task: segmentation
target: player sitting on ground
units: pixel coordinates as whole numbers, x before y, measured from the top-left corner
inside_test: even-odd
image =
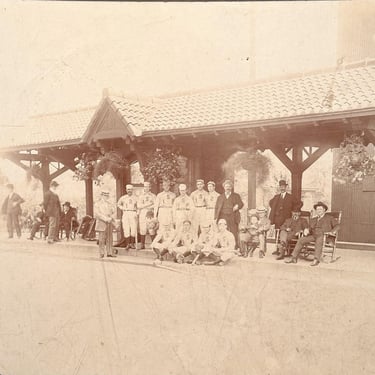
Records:
[[[164,255],[166,255],[169,251],[173,240],[175,236],[175,231],[170,224],[164,224],[154,239],[151,244],[151,247],[157,256],[155,260],[156,261],[160,261],[164,260]]]
[[[189,220],[184,220],[182,228],[176,235],[174,239],[170,248],[172,250],[170,251],[175,257],[175,261],[178,263],[184,263],[185,259],[191,255],[194,248],[194,243],[197,242],[197,237],[196,232],[192,230],[191,223]]]
[[[212,232],[208,223],[206,223],[201,226],[202,231],[197,241],[194,246],[194,251],[193,249],[192,254],[193,260],[189,261],[188,262],[188,263],[197,264],[197,265],[202,264],[202,260],[206,259],[212,252],[211,244],[212,238]]]
[[[209,257],[212,261],[204,262],[204,264],[209,265],[213,265],[217,264],[219,265],[223,265],[235,256],[235,237],[231,232],[227,230],[227,224],[225,219],[219,219],[218,224],[218,230],[213,236],[211,244],[211,249],[212,251]]]

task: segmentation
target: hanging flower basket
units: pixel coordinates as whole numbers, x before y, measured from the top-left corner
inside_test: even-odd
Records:
[[[110,151],[99,157],[98,161],[94,164],[93,171],[93,179],[97,181],[98,177],[103,175],[107,172],[110,172],[117,180],[121,175],[128,167],[129,169],[129,163],[119,152],[115,151]]]
[[[82,154],[76,167],[73,178],[78,181],[83,180],[92,179],[93,175],[94,167],[97,161],[98,157],[98,152],[85,152],[87,153],[82,153]]]
[[[141,170],[145,180],[158,185],[163,181],[166,180],[170,181],[173,186],[176,182],[176,181],[180,176],[180,153],[171,148],[166,147],[162,148],[157,148],[151,153],[146,156],[146,160],[145,164]]]
[[[354,183],[362,181],[365,176],[374,175],[375,173],[375,159],[368,153],[363,141],[363,136],[355,134],[348,136],[346,136],[340,145],[339,156],[339,160],[334,172],[334,179],[336,182],[343,183],[349,182]]]
[[[246,151],[239,151],[234,154],[224,163],[222,167],[225,174],[227,178],[233,178],[234,172],[243,169],[256,172],[257,183],[261,184],[265,182],[269,176],[271,163],[270,159],[259,151],[252,149]]]

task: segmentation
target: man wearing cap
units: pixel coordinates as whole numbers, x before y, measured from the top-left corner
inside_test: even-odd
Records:
[[[170,251],[174,256],[177,263],[184,263],[185,258],[191,254],[194,249],[194,245],[197,240],[197,236],[195,230],[191,226],[191,221],[187,220],[184,220],[181,230],[177,232],[175,237],[170,246]]]
[[[8,238],[13,238],[14,228],[19,239],[21,236],[21,230],[19,221],[19,217],[22,211],[21,209],[21,205],[25,200],[18,194],[14,192],[14,184],[7,184],[6,187],[8,191],[8,194],[2,205],[2,214],[6,215],[7,221]]]
[[[240,195],[232,191],[233,185],[230,180],[226,180],[223,184],[224,189],[224,193],[220,195],[217,199],[215,207],[215,214],[214,219],[218,222],[219,219],[225,219],[228,230],[234,235],[235,239],[236,250],[239,246],[238,231],[238,225],[241,219],[239,210],[243,207],[243,203],[241,199]]]
[[[99,235],[99,254],[100,258],[103,258],[106,252],[108,257],[116,257],[113,253],[113,224],[115,220],[115,206],[109,199],[109,191],[103,187],[99,201],[95,203],[95,219],[96,217],[95,229]]]
[[[194,205],[193,201],[187,194],[187,188],[185,184],[179,184],[179,191],[180,195],[175,199],[173,203],[172,210],[173,222],[177,231],[181,231],[184,221],[189,220],[190,224],[194,213]]]
[[[176,197],[175,193],[170,191],[170,182],[164,179],[163,184],[163,191],[159,193],[156,197],[154,208],[154,218],[155,216],[162,227],[165,224],[172,224],[173,219],[172,216],[172,209],[173,203]]]
[[[212,231],[216,228],[215,217],[215,208],[216,202],[220,194],[216,192],[215,187],[215,182],[211,181],[210,180],[207,184],[208,194],[207,192],[206,207],[206,224],[210,226]]]
[[[126,194],[120,197],[117,203],[117,207],[123,211],[122,218],[122,222],[123,230],[127,248],[135,249],[135,238],[137,235],[137,197],[133,195],[133,185],[127,183],[126,188]]]
[[[51,181],[49,190],[45,193],[43,205],[44,205],[45,212],[49,222],[48,226],[48,243],[51,244],[59,240],[58,237],[59,226],[61,211],[61,204],[58,196],[56,192],[59,185],[56,181]]]
[[[286,192],[287,184],[285,180],[279,180],[279,187],[280,193],[275,195],[269,202],[270,209],[271,209],[269,218],[271,222],[271,224],[275,225],[275,229],[279,229],[281,225],[285,222],[286,219],[291,217],[293,202],[292,195]]]
[[[176,234],[175,230],[173,229],[171,224],[163,224],[163,225],[152,242],[151,247],[155,253],[157,257],[155,260],[159,260],[160,262],[165,258],[163,258],[170,250],[172,242]]]
[[[70,202],[66,202],[63,204],[63,208],[62,213],[60,219],[60,228],[64,230],[66,235],[66,239],[69,240],[71,231],[73,228],[75,222],[76,225],[77,221],[77,214],[76,209],[72,208]]]
[[[206,210],[208,194],[206,190],[204,190],[204,180],[198,179],[196,182],[197,189],[192,192],[190,196],[194,203],[195,208],[194,212],[193,221],[193,227],[197,234],[201,231],[201,227],[206,220]]]
[[[150,182],[144,182],[144,190],[142,194],[138,198],[137,205],[139,217],[139,228],[141,243],[141,249],[145,249],[145,240],[147,232],[147,223],[148,221],[146,217],[147,213],[151,211],[153,217],[154,205],[156,197],[150,190]]]
[[[278,250],[278,256],[275,260],[280,260],[284,259],[285,253],[288,247],[290,241],[303,232],[308,226],[307,220],[301,217],[301,208],[303,204],[302,202],[299,204],[294,204],[292,212],[292,217],[285,220],[285,221],[280,228],[279,241],[278,246],[277,244]]]
[[[216,257],[216,259],[213,259],[213,264],[225,265],[223,264],[228,261],[235,256],[235,248],[236,244],[234,235],[227,228],[227,224],[225,219],[218,219],[218,231],[214,233],[213,238],[211,243],[212,251],[209,257]]]
[[[309,265],[313,266],[317,266],[320,262],[322,253],[324,236],[325,233],[330,235],[335,236],[339,228],[337,221],[330,215],[326,214],[327,209],[328,211],[328,206],[322,202],[317,202],[314,206],[317,215],[310,220],[309,227],[305,229],[303,233],[304,235],[303,237],[299,238],[295,247],[292,254],[292,258],[285,263],[297,263],[298,256],[304,245],[312,241],[315,241],[314,261]]]

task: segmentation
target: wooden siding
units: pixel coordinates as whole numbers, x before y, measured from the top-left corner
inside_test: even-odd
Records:
[[[334,182],[332,188],[332,210],[337,211],[341,209],[343,213],[341,229],[339,235],[339,241],[371,243],[375,243],[375,178],[368,178],[363,183],[349,184],[339,184]]]

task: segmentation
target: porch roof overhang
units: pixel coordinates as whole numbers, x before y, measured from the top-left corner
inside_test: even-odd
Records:
[[[331,142],[333,148],[346,131],[359,130],[366,131],[367,142],[375,142],[375,59],[360,65],[347,66],[339,70],[327,72],[321,72],[285,79],[262,82],[244,86],[175,95],[157,98],[141,98],[122,95],[109,95],[103,98],[98,107],[56,114],[43,115],[32,119],[23,136],[13,142],[0,142],[0,154],[9,151],[17,152],[34,149],[80,147],[94,144],[101,140],[124,139],[128,142],[142,143],[165,137],[173,139],[188,136],[233,135],[236,139],[256,137],[267,142],[276,140],[287,148],[291,141],[306,142]]]

